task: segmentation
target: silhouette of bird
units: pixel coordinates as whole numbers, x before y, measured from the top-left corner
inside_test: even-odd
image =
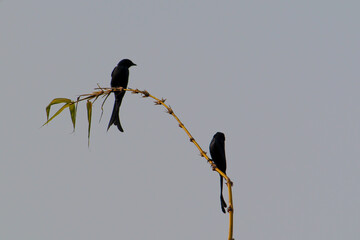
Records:
[[[127,59],[122,59],[114,69],[112,72],[111,77],[112,77],[111,82],[111,87],[120,87],[127,88],[128,82],[129,72],[129,68],[132,66],[137,66],[131,60]],[[112,124],[116,125],[119,130],[119,131],[123,132],[124,131],[121,125],[119,115],[119,111],[122,100],[125,94],[125,91],[120,92],[115,90],[114,94],[115,96],[115,100],[113,110],[108,126],[107,130],[110,130],[109,129]]]
[[[225,146],[225,137],[224,133],[220,132],[217,132],[213,137],[209,147],[212,160],[216,165],[219,170],[226,174],[226,167]],[[223,178],[220,174],[220,193],[221,209],[223,213],[226,213],[225,209],[227,206],[226,202],[225,202],[222,194],[223,184]]]

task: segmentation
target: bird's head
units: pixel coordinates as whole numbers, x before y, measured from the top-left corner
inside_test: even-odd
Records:
[[[123,66],[129,68],[132,66],[136,66],[137,65],[130,60],[128,59],[125,59],[121,60],[118,64],[119,66]]]
[[[214,136],[214,138],[216,138],[220,140],[225,141],[225,137],[224,133],[220,132],[217,132]]]

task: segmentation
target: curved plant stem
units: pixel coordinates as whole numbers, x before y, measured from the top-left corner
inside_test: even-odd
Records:
[[[212,167],[212,169],[220,174],[226,180],[226,184],[228,188],[229,202],[229,206],[227,211],[229,212],[229,232],[228,239],[231,240],[233,239],[233,214],[234,210],[232,198],[232,186],[233,184],[228,176],[218,169],[214,163],[207,155],[200,146],[194,138],[189,131],[174,112],[171,107],[165,104],[166,99],[160,99],[150,94],[145,90],[141,91],[137,89],[132,89],[128,88],[130,89],[123,89],[126,91],[130,91],[135,94],[139,93],[143,95],[143,97],[149,97],[155,100],[155,105],[161,105],[167,109],[167,113],[168,113],[173,116],[178,123],[179,123],[179,127],[183,129],[185,131],[189,138],[192,143],[197,147],[199,151],[201,156],[205,158]]]
[[[194,138],[189,131],[174,112],[171,107],[165,104],[166,99],[160,99],[152,95],[145,90],[131,89],[132,88],[125,89],[121,87],[117,88],[101,88],[98,84],[98,88],[94,88],[99,91],[96,91],[90,94],[83,94],[78,96],[77,100],[73,102],[69,99],[55,99],[48,105],[47,110],[47,114],[48,120],[44,125],[48,124],[48,123],[63,110],[61,109],[50,118],[49,119],[50,106],[57,103],[62,102],[68,103],[62,107],[64,108],[69,107],[69,101],[77,106],[79,102],[87,100],[88,110],[88,115],[92,105],[100,96],[106,97],[103,102],[101,108],[103,111],[103,106],[108,97],[112,92],[117,91],[129,91],[135,94],[141,94],[145,98],[151,98],[155,100],[155,105],[161,105],[166,108],[167,112],[174,117],[177,122],[179,123],[179,127],[183,129],[188,136],[190,141],[196,146],[199,151],[201,156],[204,157],[211,166],[213,171],[217,172],[226,180],[226,184],[228,188],[229,202],[229,206],[227,210],[229,213],[229,231],[228,240],[233,240],[233,216],[234,210],[232,196],[232,186],[233,184],[228,176],[218,169],[213,161],[208,157],[206,153],[200,146]],[[88,135],[90,138],[90,131],[91,117],[89,117],[89,131]],[[75,123],[74,126],[75,129]]]

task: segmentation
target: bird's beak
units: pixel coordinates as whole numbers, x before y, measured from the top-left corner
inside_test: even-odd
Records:
[[[133,63],[133,66],[137,66],[137,64]]]

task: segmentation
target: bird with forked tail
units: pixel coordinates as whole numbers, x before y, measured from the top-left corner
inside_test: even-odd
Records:
[[[111,87],[118,87],[127,88],[128,82],[129,72],[129,68],[132,66],[137,66],[131,60],[127,59],[122,59],[114,69],[111,75],[112,79],[111,80]],[[112,124],[116,125],[119,130],[119,131],[124,132],[124,131],[121,125],[119,115],[119,111],[121,104],[123,98],[125,94],[125,91],[115,91],[114,93],[115,97],[115,101],[112,114],[107,129],[108,131]]]
[[[213,137],[209,147],[212,160],[215,164],[219,170],[226,174],[226,167],[225,146],[225,137],[224,133],[220,132],[217,132]],[[223,178],[220,174],[220,193],[221,209],[223,213],[226,213],[225,208],[226,210],[227,205],[225,201],[224,200],[222,193],[223,185]]]

